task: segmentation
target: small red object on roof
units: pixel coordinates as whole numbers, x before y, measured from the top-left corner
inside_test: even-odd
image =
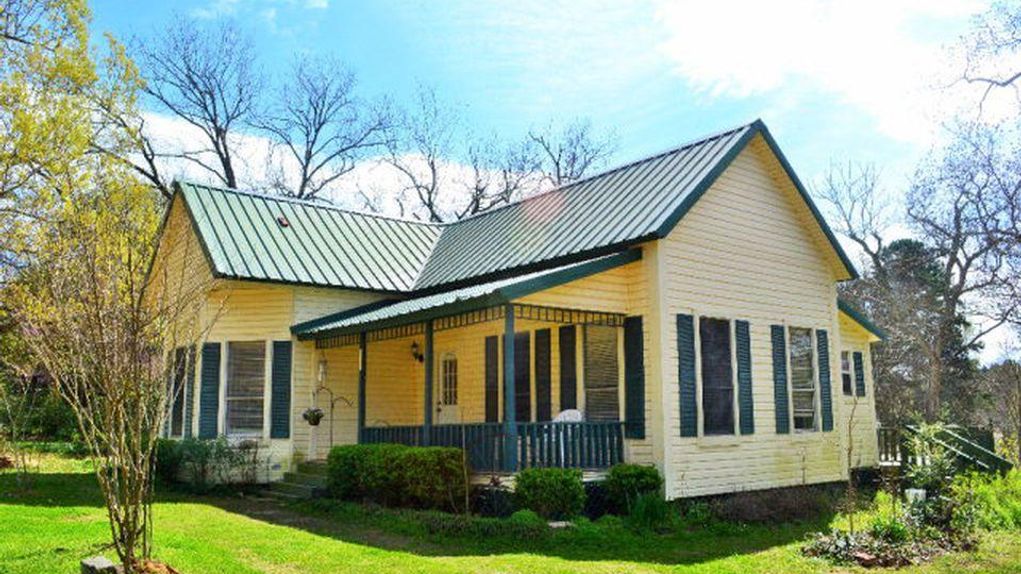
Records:
[[[277,221],[280,226],[285,228],[289,227],[289,222],[285,216],[281,215],[277,216]]]

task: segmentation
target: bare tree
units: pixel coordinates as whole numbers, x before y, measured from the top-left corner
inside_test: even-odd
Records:
[[[399,209],[414,214],[421,211],[421,217],[434,222],[462,219],[511,202],[547,188],[566,184],[589,174],[609,157],[614,147],[612,136],[595,136],[589,122],[578,120],[559,130],[551,124],[542,130],[533,130],[522,141],[510,143],[493,135],[480,137],[463,129],[460,109],[439,100],[434,90],[421,87],[414,110],[404,114],[397,130],[398,134],[391,142],[385,161],[395,169],[401,183]],[[365,196],[365,204],[371,208],[378,208],[378,200]]]
[[[142,41],[136,41],[147,92],[160,107],[199,130],[204,137],[204,146],[165,153],[167,157],[179,158],[197,166],[230,188],[238,187],[237,160],[237,131],[253,118],[263,83],[256,61],[252,39],[231,22],[222,22],[211,28],[204,28],[194,21],[178,16],[170,25]]]
[[[832,209],[835,215],[837,231],[855,243],[862,251],[871,267],[878,275],[883,273],[882,255],[885,245],[884,237],[893,223],[893,210],[889,200],[881,192],[879,175],[875,167],[867,164],[849,163],[845,165],[832,164],[822,184],[818,187],[817,192]]]
[[[923,163],[907,196],[907,215],[912,226],[938,254],[942,262],[939,313],[937,319],[941,335],[938,340],[943,347],[954,337],[955,327],[963,317],[981,318],[981,326],[967,333],[960,346],[972,349],[988,333],[1018,318],[1019,303],[1017,262],[1021,261],[1021,163],[1013,139],[1003,129],[973,124],[952,127],[952,143]],[[942,376],[937,367],[931,374],[927,413],[931,418],[937,415],[941,404],[940,389]]]
[[[529,132],[528,138],[538,149],[540,167],[544,180],[555,188],[582,178],[601,166],[608,160],[615,150],[615,138],[610,134],[595,135],[590,120],[575,120],[558,129],[552,122],[542,129],[534,129]]]
[[[991,418],[996,427],[1002,432],[1007,444],[1013,449],[1012,455],[1016,462],[1021,463],[1021,365],[1016,358],[1008,358],[986,369],[982,378],[986,387],[986,391],[992,399],[991,404]]]
[[[1016,0],[1007,0],[994,3],[989,10],[975,19],[974,28],[962,40],[962,49],[964,57],[964,69],[961,77],[965,82],[982,87],[980,109],[993,91],[1003,89],[1013,90],[1015,97],[1019,96],[1018,85],[1021,80],[1021,20],[1021,3]]]
[[[382,149],[387,143],[393,121],[392,111],[386,102],[371,104],[356,97],[356,76],[333,57],[296,59],[289,77],[278,87],[275,99],[267,111],[256,120],[256,126],[271,135],[286,152],[287,158],[297,164],[297,181],[289,184],[285,169],[272,186],[281,192],[300,198],[311,198],[354,168],[356,162],[375,149]]]

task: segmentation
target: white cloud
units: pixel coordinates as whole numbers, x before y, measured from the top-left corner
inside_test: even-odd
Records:
[[[932,142],[932,128],[948,96],[934,86],[949,64],[944,46],[954,42],[967,26],[969,16],[985,8],[978,0],[896,0],[869,0],[854,2],[795,0],[780,2],[745,2],[734,0],[718,0],[714,2],[664,2],[657,7],[657,19],[669,35],[659,48],[673,63],[676,71],[699,89],[710,94],[741,98],[756,95],[772,95],[781,101],[777,105],[793,111],[805,97],[831,97],[869,113],[882,133],[899,140],[917,143]]]

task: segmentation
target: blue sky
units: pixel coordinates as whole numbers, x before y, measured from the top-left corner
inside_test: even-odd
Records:
[[[615,161],[625,161],[668,148],[698,136],[760,117],[766,121],[804,180],[813,181],[824,173],[831,161],[858,160],[875,162],[883,171],[892,190],[902,188],[913,163],[930,146],[946,100],[938,75],[950,67],[943,46],[954,42],[985,3],[976,0],[827,2],[796,0],[774,3],[736,2],[581,1],[569,2],[518,0],[514,2],[390,0],[189,0],[160,2],[101,0],[93,2],[95,32],[109,31],[120,37],[155,35],[175,11],[203,19],[232,18],[254,33],[266,72],[279,73],[294,55],[321,52],[337,54],[355,70],[366,94],[385,94],[399,103],[407,101],[420,81],[435,86],[441,97],[465,106],[466,121],[480,133],[496,131],[513,139],[552,119],[589,118],[599,127],[614,130],[620,142]]]

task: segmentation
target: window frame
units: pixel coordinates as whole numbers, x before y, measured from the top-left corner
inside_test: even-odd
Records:
[[[440,368],[440,394],[438,404],[441,406],[457,406],[459,401],[458,357],[454,352],[447,352],[442,355],[439,366]],[[451,374],[453,382],[452,388],[449,387]],[[453,369],[448,371],[448,365],[452,365]],[[450,400],[452,396],[452,403]]]
[[[819,378],[819,355],[817,345],[817,329],[812,327],[803,327],[795,325],[784,324],[786,354],[787,388],[787,393],[789,405],[788,412],[788,418],[791,431],[796,434],[804,434],[821,432],[821,386]],[[813,423],[812,428],[797,428],[794,404],[794,397],[793,372],[791,360],[792,356],[791,329],[806,330],[810,340],[813,390]]]
[[[695,331],[694,335],[696,346],[696,395],[698,419],[698,437],[702,437],[725,440],[739,436],[740,418],[738,395],[735,319],[709,314],[692,315],[695,320]],[[702,337],[701,332],[703,320],[713,320],[726,322],[729,348],[729,360],[730,364],[732,424],[729,432],[706,432],[706,417],[704,401],[704,392],[705,386],[702,353]]]
[[[221,343],[223,351],[223,358],[221,362],[220,383],[220,414],[219,412],[221,434],[228,439],[244,440],[257,439],[264,440],[268,439],[269,428],[271,391],[272,340],[239,339],[237,340],[226,340]],[[263,343],[263,374],[262,397],[262,413],[261,430],[257,432],[231,432],[228,425],[228,403],[231,399],[228,394],[231,356],[231,345],[237,343]]]
[[[854,398],[856,395],[854,385],[855,368],[854,368],[852,351],[844,349],[840,351],[840,372],[842,393],[844,397],[849,397]]]

